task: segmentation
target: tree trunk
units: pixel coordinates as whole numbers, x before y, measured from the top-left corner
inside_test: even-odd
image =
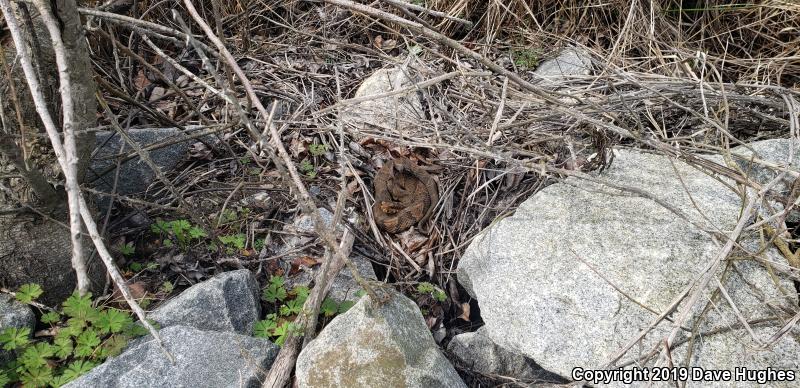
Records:
[[[10,38],[2,42],[4,59],[0,61],[0,108],[3,112],[0,135],[0,152],[22,177],[38,199],[36,204],[47,209],[64,209],[65,196],[62,190],[56,190],[49,181],[60,181],[58,166],[43,134],[43,127],[33,105],[28,87],[18,66],[14,61],[16,50]],[[75,114],[76,143],[78,154],[78,181],[83,182],[95,144],[95,134],[85,130],[96,126],[96,110],[95,85],[84,31],[74,0],[54,0],[52,9],[61,21],[61,34],[68,60],[71,64],[69,76],[73,86],[71,97],[75,103]],[[58,118],[61,112],[58,90],[58,76],[49,34],[35,13],[31,20],[26,17],[31,14],[24,3],[18,3],[17,17],[28,36],[28,46],[33,55],[51,114]],[[52,215],[60,219],[65,219],[66,213]]]

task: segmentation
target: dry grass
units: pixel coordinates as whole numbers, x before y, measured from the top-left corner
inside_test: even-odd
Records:
[[[529,47],[546,47],[565,42],[583,45],[599,53],[608,62],[624,69],[674,76],[684,76],[683,62],[696,60],[696,52],[702,52],[719,72],[723,82],[746,82],[795,87],[800,83],[800,3],[780,0],[752,1],[745,0],[731,1],[655,1],[651,2],[550,0],[529,2],[521,0],[504,1],[448,0],[430,0],[431,8],[466,17],[477,22],[478,30],[467,32],[459,25],[448,21],[440,22],[440,27],[449,32],[465,34],[469,39],[490,45],[510,40]]]

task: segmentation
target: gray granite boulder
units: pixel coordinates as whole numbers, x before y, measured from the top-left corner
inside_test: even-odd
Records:
[[[417,91],[412,89],[411,91],[386,97],[368,99],[342,108],[340,118],[342,122],[360,129],[365,129],[374,126],[401,131],[415,126],[418,121],[424,117],[421,100],[417,94]],[[408,74],[409,69],[395,68],[385,68],[377,71],[364,80],[352,98],[356,99],[378,95],[403,89],[413,85],[412,81]]]
[[[375,306],[365,297],[345,313],[333,319],[321,333],[302,350],[296,364],[296,381],[298,387],[449,387],[465,387],[458,374],[436,345],[417,306],[410,300],[397,292],[391,291],[392,298],[382,306]]]
[[[247,335],[251,334],[254,323],[259,319],[261,311],[259,286],[255,278],[249,270],[243,269],[223,273],[190,287],[149,314],[149,318],[157,322],[163,327],[178,325],[190,326],[202,330],[208,330],[237,333]]]
[[[16,329],[26,328],[30,329],[32,334],[35,327],[35,317],[30,307],[17,301],[9,295],[5,294],[0,294],[0,332],[10,328],[18,328]],[[11,353],[0,348],[0,367],[11,360],[13,356]]]
[[[702,229],[729,231],[736,225],[743,201],[723,183],[679,161],[658,155],[617,149],[613,164],[600,175],[604,179],[643,191],[685,214],[691,223],[650,198],[573,178],[544,188],[521,205],[514,216],[503,219],[481,233],[466,250],[457,268],[458,280],[479,303],[487,337],[507,350],[529,357],[548,370],[569,378],[573,368],[601,368],[611,361],[611,357],[652,322],[697,275],[720,249]],[[767,351],[754,351],[781,327],[773,321],[759,325],[755,340],[737,330],[725,330],[738,324],[737,315],[723,299],[712,298],[713,288],[704,291],[700,301],[714,300],[713,308],[701,317],[702,303],[694,310],[688,326],[696,325],[702,337],[692,344],[692,358],[688,365],[731,370],[735,367],[800,369],[800,345],[792,334],[784,337]],[[727,268],[725,275],[716,274],[743,317],[753,321],[774,315],[779,309],[789,312],[797,310],[797,298],[792,283],[780,275],[777,288],[769,272],[759,263],[735,252],[722,268]],[[619,362],[631,361],[632,356],[649,352],[668,334],[672,324],[663,322]],[[776,265],[786,264],[786,260],[770,248],[760,256]],[[685,362],[686,344],[672,351],[674,364]],[[721,163],[721,158],[709,158]]]
[[[130,153],[134,150],[114,131],[103,131],[96,135],[96,149],[93,155],[88,174],[86,179],[98,190],[111,193],[114,181],[117,155]],[[174,144],[152,150],[148,152],[153,161],[162,171],[167,172],[174,168],[188,154],[188,146],[198,140],[186,140],[180,141],[184,136],[181,130],[174,128],[137,128],[128,130],[129,136],[143,148],[165,141],[177,140]],[[143,161],[137,157],[122,163],[116,193],[124,195],[139,193],[145,191],[156,177],[152,169]]]
[[[174,357],[176,362],[172,364],[153,339],[136,342],[120,355],[107,361],[64,387],[137,387],[260,387],[262,380],[275,358],[279,348],[267,340],[231,333],[204,331],[192,327],[176,325],[159,330],[165,346]]]
[[[18,215],[0,215],[0,284],[11,289],[18,289],[22,284],[33,283],[39,284],[44,291],[38,301],[50,307],[56,307],[73,293],[77,283],[75,273],[71,264],[71,239],[69,229],[56,222],[46,220],[31,214],[20,214]],[[93,260],[88,263],[91,290],[95,292],[101,291],[105,280],[105,268],[100,260]],[[84,245],[87,256],[93,247],[89,238],[84,238]]]

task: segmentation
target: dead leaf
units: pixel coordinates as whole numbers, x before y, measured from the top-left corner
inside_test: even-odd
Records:
[[[294,259],[291,263],[291,267],[289,273],[290,275],[294,275],[303,271],[303,268],[311,268],[321,263],[321,261],[313,258],[309,256],[302,256]]]
[[[426,317],[425,321],[427,326],[429,330],[433,328],[436,324],[437,322],[437,318],[434,316],[428,316],[430,317]]]
[[[311,268],[312,267],[317,265],[321,263],[321,261],[317,259],[313,258],[309,256],[303,256],[296,258],[292,261],[292,265],[295,266],[303,266]]]
[[[134,79],[133,83],[137,90],[142,90],[151,84],[150,80],[148,79],[143,70],[142,71],[141,68]]]
[[[348,193],[351,197],[362,189],[356,180],[353,180],[347,184],[347,191]]]
[[[462,303],[461,306],[462,310],[462,314],[458,317],[468,322],[470,322],[470,307],[469,303]]]
[[[307,144],[311,143],[313,139],[303,136],[301,136],[295,133],[290,142],[289,147],[290,152],[294,158],[298,158],[302,154],[304,154],[307,150]]]
[[[139,281],[127,285],[132,297],[137,300],[138,300],[146,296],[147,292],[146,287],[147,287],[146,283]],[[115,284],[114,290],[111,296],[111,301],[124,301],[124,298],[118,287]]]

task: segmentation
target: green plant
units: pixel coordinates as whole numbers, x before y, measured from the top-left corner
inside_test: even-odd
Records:
[[[287,297],[287,293],[286,289],[284,285],[285,281],[282,277],[276,276],[272,276],[269,281],[268,287],[264,289],[262,293],[262,299],[270,303],[275,303],[278,301],[283,301]]]
[[[140,272],[146,269],[149,270],[154,270],[158,268],[159,264],[155,262],[148,262],[144,264],[137,262],[132,262],[128,264],[128,269],[133,272]]]
[[[308,177],[312,179],[316,177],[317,173],[315,166],[307,159],[303,159],[301,162],[299,167],[300,171]]]
[[[173,283],[169,281],[166,281],[161,285],[160,290],[161,291],[166,294],[170,294],[173,292],[174,288],[174,287]]]
[[[264,338],[269,338],[275,342],[278,346],[282,346],[287,336],[291,333],[297,333],[301,329],[300,326],[289,321],[281,318],[276,314],[268,314],[266,319],[257,322],[254,326],[254,336]]]
[[[517,50],[512,50],[511,54],[515,65],[527,69],[532,69],[538,67],[541,58],[541,54],[538,50],[532,49],[515,49]]]
[[[123,244],[119,247],[120,253],[127,257],[133,255],[135,252],[135,248],[133,244],[133,242],[128,242],[124,244]]]
[[[146,330],[134,322],[129,313],[117,309],[105,307],[94,307],[90,295],[81,296],[76,292],[62,303],[61,313],[54,311],[47,312],[41,316],[41,322],[49,326],[55,334],[50,337],[39,337],[31,339],[31,330],[27,328],[8,328],[0,332],[0,344],[4,350],[13,351],[17,358],[8,364],[0,367],[0,386],[21,384],[26,387],[59,387],[86,373],[107,358],[119,354],[131,338],[146,334]],[[17,294],[18,299],[31,303],[41,294],[41,288],[33,283],[22,287]]]
[[[447,298],[446,293],[441,289],[428,282],[422,282],[417,285],[417,292],[421,294],[425,294],[429,295],[439,302],[444,302]]]
[[[264,238],[259,238],[254,240],[253,248],[257,251],[261,251],[264,247],[266,243],[266,239]]]
[[[324,155],[327,151],[328,150],[327,145],[323,144],[318,144],[314,143],[316,144],[310,144],[308,148],[311,155],[316,157]]]
[[[38,284],[29,283],[21,286],[19,290],[16,294],[16,299],[22,303],[28,304],[40,296],[44,292]]]
[[[201,228],[192,224],[187,220],[183,219],[170,221],[165,221],[158,219],[155,223],[151,225],[151,231],[164,239],[163,244],[168,247],[172,246],[173,241],[169,238],[175,238],[182,249],[187,249],[190,242],[194,240],[198,240],[207,236],[207,233]]]
[[[229,209],[225,209],[222,214],[220,220],[221,218],[222,223],[226,223],[230,222],[235,221],[238,219],[238,215],[236,211],[237,210]]]
[[[245,248],[246,238],[245,234],[239,233],[238,234],[219,236],[218,238],[228,249],[228,251],[232,253],[233,249],[241,251]]]
[[[277,309],[278,313],[267,314],[266,319],[257,322],[254,326],[253,335],[257,337],[270,338],[281,347],[289,334],[302,329],[299,325],[295,324],[292,317],[300,314],[304,304],[311,292],[307,286],[296,286],[291,291],[287,291],[283,277],[272,276],[267,287],[262,294],[262,299],[270,303],[282,302]],[[355,303],[348,301],[337,303],[327,297],[320,306],[320,313],[325,317],[329,317],[346,312]]]

